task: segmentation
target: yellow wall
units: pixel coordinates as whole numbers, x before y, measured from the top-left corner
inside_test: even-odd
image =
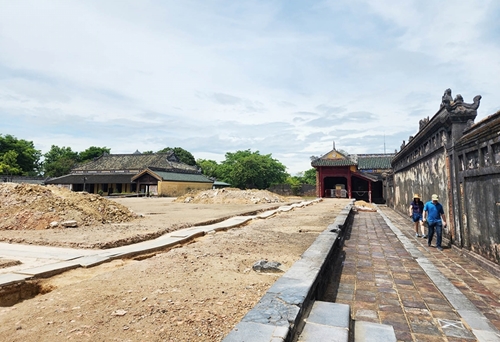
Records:
[[[185,182],[181,182],[163,181],[165,182],[158,181],[158,195],[161,196],[175,197],[184,195],[191,190],[206,190],[212,188],[212,183]]]

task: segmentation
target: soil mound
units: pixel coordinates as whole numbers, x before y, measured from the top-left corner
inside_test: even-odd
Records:
[[[128,222],[137,216],[127,208],[99,195],[76,192],[63,188],[30,184],[0,183],[0,230],[43,229],[58,226],[64,221],[76,221],[78,226],[112,223]],[[57,226],[54,222],[59,222]]]
[[[216,204],[250,204],[273,203],[282,203],[287,202],[287,198],[276,194],[266,190],[242,190],[235,188],[224,188],[220,189],[205,190],[194,192],[190,192],[183,196],[178,197],[174,202],[189,203]]]

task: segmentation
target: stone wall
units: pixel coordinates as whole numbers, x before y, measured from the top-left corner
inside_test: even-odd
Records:
[[[425,203],[435,193],[440,196],[440,201],[444,207],[448,225],[443,231],[444,243],[452,244],[460,248],[466,248],[493,262],[500,264],[500,134],[500,111],[474,125],[481,96],[475,96],[473,104],[465,104],[459,95],[451,102],[451,90],[446,100],[444,95],[442,105],[433,117],[421,120],[419,129],[415,136],[410,136],[407,143],[403,142],[401,148],[392,161],[393,172],[384,179],[384,192],[389,206],[406,215],[413,193],[419,193]]]
[[[455,238],[460,245],[491,260],[498,264],[500,263],[500,134],[500,111],[463,132],[464,136],[454,146],[454,156],[455,161],[452,166],[455,170],[453,180],[454,186],[453,196],[455,205],[454,210],[456,214],[454,219],[457,229]]]
[[[267,190],[280,195],[285,196],[292,196],[296,195],[299,196],[316,197],[316,186],[308,184],[302,184],[299,188],[294,191],[290,184],[278,184],[270,187]]]

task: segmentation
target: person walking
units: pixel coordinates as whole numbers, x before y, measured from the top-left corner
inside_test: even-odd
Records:
[[[415,236],[418,237],[423,236],[421,237],[426,238],[423,222],[423,212],[424,204],[421,200],[419,195],[414,193],[413,200],[410,204],[409,211],[410,216],[415,225]],[[419,227],[420,225],[420,230],[422,234],[423,235],[419,235]]]
[[[446,226],[446,222],[443,207],[439,201],[439,197],[437,194],[433,194],[430,201],[425,204],[423,210],[423,222],[427,221],[428,225],[428,246],[430,246],[433,238],[434,232],[436,232],[436,247],[441,251],[443,250],[441,245],[442,241],[442,228]]]

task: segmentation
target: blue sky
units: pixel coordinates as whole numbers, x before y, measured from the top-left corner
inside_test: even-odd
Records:
[[[249,149],[273,156],[287,167],[290,174],[310,169],[310,155],[321,156],[335,147],[351,153],[391,153],[418,131],[418,120],[437,113],[444,90],[449,87],[469,104],[478,93],[483,97],[476,122],[500,109],[500,1],[392,1],[386,0],[280,1],[192,1],[144,0],[140,1],[0,0],[0,133],[31,141],[45,154],[52,145],[67,146],[78,152],[94,145],[111,148],[111,153],[127,153],[181,146],[198,158],[222,161],[226,152]]]

